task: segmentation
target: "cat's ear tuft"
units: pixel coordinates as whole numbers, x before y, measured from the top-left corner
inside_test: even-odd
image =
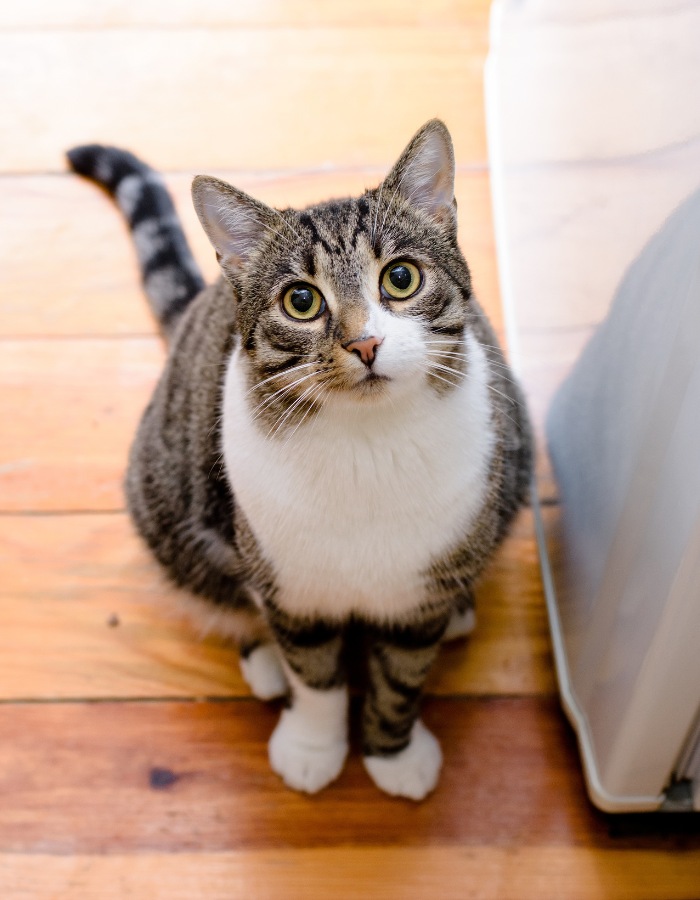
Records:
[[[452,141],[447,127],[438,118],[429,121],[416,133],[387,177],[384,183],[384,193],[390,196],[396,191],[412,204],[428,214],[437,221],[452,228],[456,228],[456,203],[454,193],[455,165]]]
[[[192,185],[192,195],[194,206],[203,227],[217,254],[218,258],[225,270],[235,273],[244,265],[260,242],[273,214],[272,210],[222,180],[209,176],[196,176]]]

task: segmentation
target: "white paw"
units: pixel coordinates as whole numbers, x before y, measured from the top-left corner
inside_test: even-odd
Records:
[[[264,643],[255,648],[246,658],[241,657],[240,666],[243,677],[255,697],[264,700],[269,700],[283,696],[288,692],[288,685],[276,647],[271,643]]]
[[[365,767],[377,786],[390,795],[405,797],[415,800],[421,800],[436,787],[442,762],[442,754],[439,743],[430,731],[418,719],[413,727],[410,743],[406,748],[395,755],[387,757],[371,756],[364,758]]]
[[[269,743],[269,757],[272,769],[283,778],[284,782],[291,788],[309,793],[315,793],[337,778],[341,772],[348,752],[347,740],[335,740],[325,735],[304,734],[296,720],[293,708],[284,711]]]
[[[467,636],[472,633],[476,625],[476,618],[474,608],[470,608],[462,613],[454,612],[451,617],[442,639],[444,641],[448,641]]]

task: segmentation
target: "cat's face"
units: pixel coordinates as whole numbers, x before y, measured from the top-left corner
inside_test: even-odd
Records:
[[[457,246],[453,188],[454,168],[450,138],[442,123],[430,122],[415,137],[383,184],[357,199],[334,201],[303,210],[274,211],[215,179],[197,178],[193,191],[198,212],[220,258],[224,272],[236,288],[242,354],[248,370],[251,403],[264,421],[279,422],[283,412],[290,424],[324,403],[358,404],[391,402],[424,387],[439,393],[453,389],[466,374],[464,334],[469,313],[470,275]]]

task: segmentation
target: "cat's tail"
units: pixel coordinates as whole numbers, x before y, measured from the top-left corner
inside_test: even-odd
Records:
[[[183,232],[172,201],[161,176],[126,150],[94,144],[72,148],[67,154],[70,166],[77,173],[93,180],[104,187],[114,198],[127,219],[137,251],[144,287],[152,309],[166,334],[171,330],[190,301],[201,291],[205,284]]]

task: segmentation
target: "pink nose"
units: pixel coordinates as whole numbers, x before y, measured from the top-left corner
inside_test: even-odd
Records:
[[[374,336],[353,341],[343,347],[349,352],[357,354],[365,365],[371,366],[374,361],[377,350],[384,340]]]

